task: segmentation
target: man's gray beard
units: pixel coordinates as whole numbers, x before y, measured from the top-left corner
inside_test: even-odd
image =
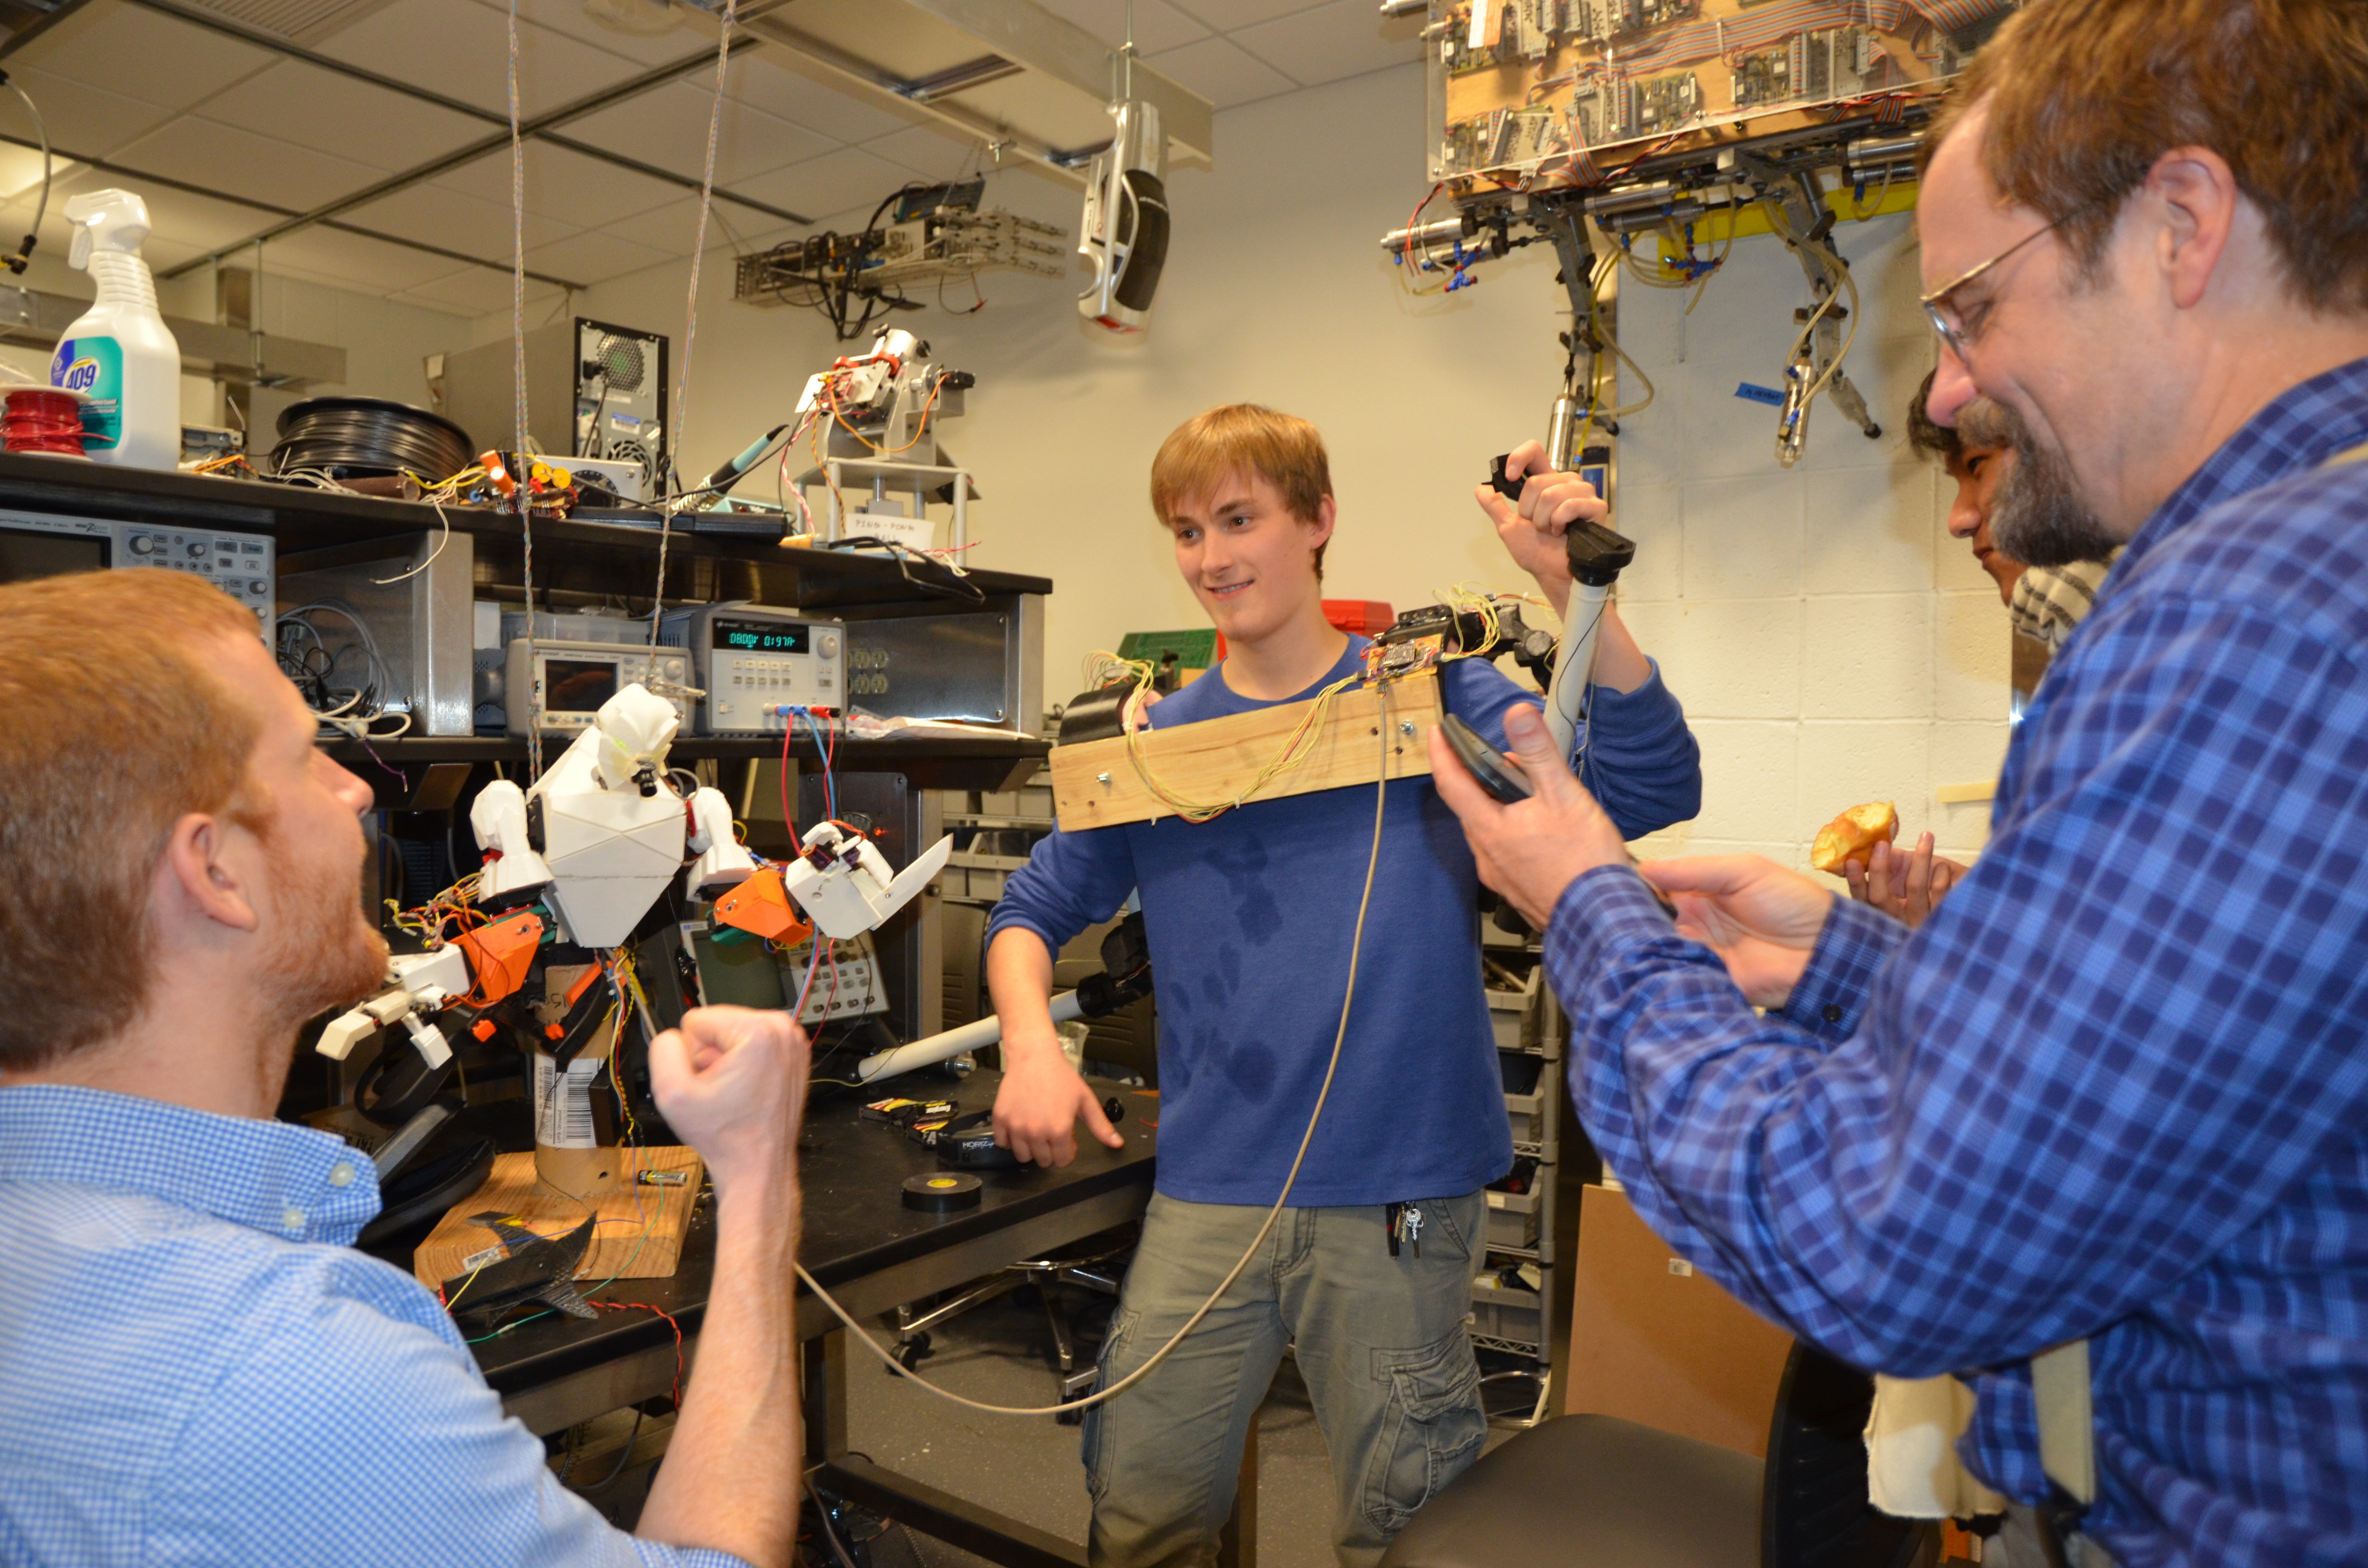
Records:
[[[1990,539],[2000,553],[2031,566],[2055,568],[2079,562],[2107,560],[2123,541],[2112,536],[2078,494],[2075,478],[2061,453],[2039,443],[2011,409],[1993,403],[1993,415],[2003,427],[2016,457],[1989,503]]]

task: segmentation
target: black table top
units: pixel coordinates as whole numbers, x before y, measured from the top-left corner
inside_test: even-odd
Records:
[[[907,1176],[941,1171],[934,1154],[887,1124],[860,1120],[861,1100],[899,1092],[893,1084],[877,1096],[842,1096],[810,1108],[799,1153],[803,1205],[800,1261],[826,1290],[1132,1184],[1147,1187],[1153,1178],[1158,1099],[1097,1083],[1098,1092],[1121,1094],[1128,1109],[1119,1127],[1126,1147],[1113,1152],[1082,1133],[1077,1159],[1066,1168],[1046,1171],[1030,1166],[979,1173],[985,1187],[979,1208],[937,1216],[904,1206],[901,1185]],[[490,1385],[505,1395],[671,1339],[671,1330],[651,1313],[606,1312],[589,1322],[551,1313],[472,1347]],[[714,1215],[712,1196],[695,1209],[676,1274],[671,1278],[623,1280],[588,1295],[591,1301],[653,1304],[674,1316],[687,1334],[696,1331],[707,1302],[714,1256]],[[966,1110],[991,1107],[1000,1075],[983,1068],[950,1095],[942,1084],[912,1085],[903,1092],[954,1098]]]
[[[0,506],[120,521],[190,525],[273,535],[282,554],[438,529],[443,525],[475,537],[481,560],[513,553],[521,529],[516,515],[484,508],[447,505],[439,513],[425,503],[329,492],[301,485],[115,467],[34,454],[0,452]],[[820,608],[921,601],[954,605],[915,589],[894,561],[880,555],[814,550],[785,550],[762,538],[696,533],[677,526],[669,540],[670,583],[687,584],[698,562],[723,565],[728,592],[710,597],[760,597],[767,602]],[[638,591],[659,545],[656,530],[586,520],[535,519],[539,583],[561,587],[580,564],[586,591],[609,589],[609,575],[628,572]],[[1042,577],[978,570],[966,580],[983,594],[1050,593],[1053,584]],[[678,585],[668,590],[670,599],[684,597]]]

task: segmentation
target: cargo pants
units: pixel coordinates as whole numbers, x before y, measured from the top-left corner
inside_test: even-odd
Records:
[[[1384,1206],[1286,1209],[1258,1253],[1210,1314],[1148,1378],[1085,1415],[1083,1450],[1093,1509],[1087,1557],[1094,1568],[1183,1568],[1210,1562],[1233,1505],[1247,1434],[1287,1347],[1292,1347],[1333,1465],[1336,1548],[1342,1568],[1371,1568],[1418,1508],[1478,1457],[1486,1433],[1478,1366],[1464,1325],[1486,1224],[1485,1194],[1423,1199],[1418,1244],[1402,1244],[1393,1256]],[[1256,1236],[1266,1209],[1183,1202],[1155,1195],[1100,1358],[1100,1388],[1140,1368],[1213,1291]]]

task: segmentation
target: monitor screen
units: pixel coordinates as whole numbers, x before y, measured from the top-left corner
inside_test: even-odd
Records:
[[[618,691],[618,665],[612,661],[576,660],[551,658],[545,660],[546,710],[557,712],[593,712]]]
[[[17,581],[103,569],[108,564],[106,540],[62,533],[20,531],[0,528],[0,581]]]
[[[789,654],[804,654],[810,651],[811,628],[804,624],[754,620],[733,620],[718,619],[712,622],[712,650]]]

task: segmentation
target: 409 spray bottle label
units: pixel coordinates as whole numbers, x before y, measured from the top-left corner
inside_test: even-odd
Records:
[[[51,370],[52,385],[86,394],[90,400],[82,409],[83,442],[85,451],[113,449],[121,437],[122,357],[119,342],[110,336],[63,339],[53,356]]]

